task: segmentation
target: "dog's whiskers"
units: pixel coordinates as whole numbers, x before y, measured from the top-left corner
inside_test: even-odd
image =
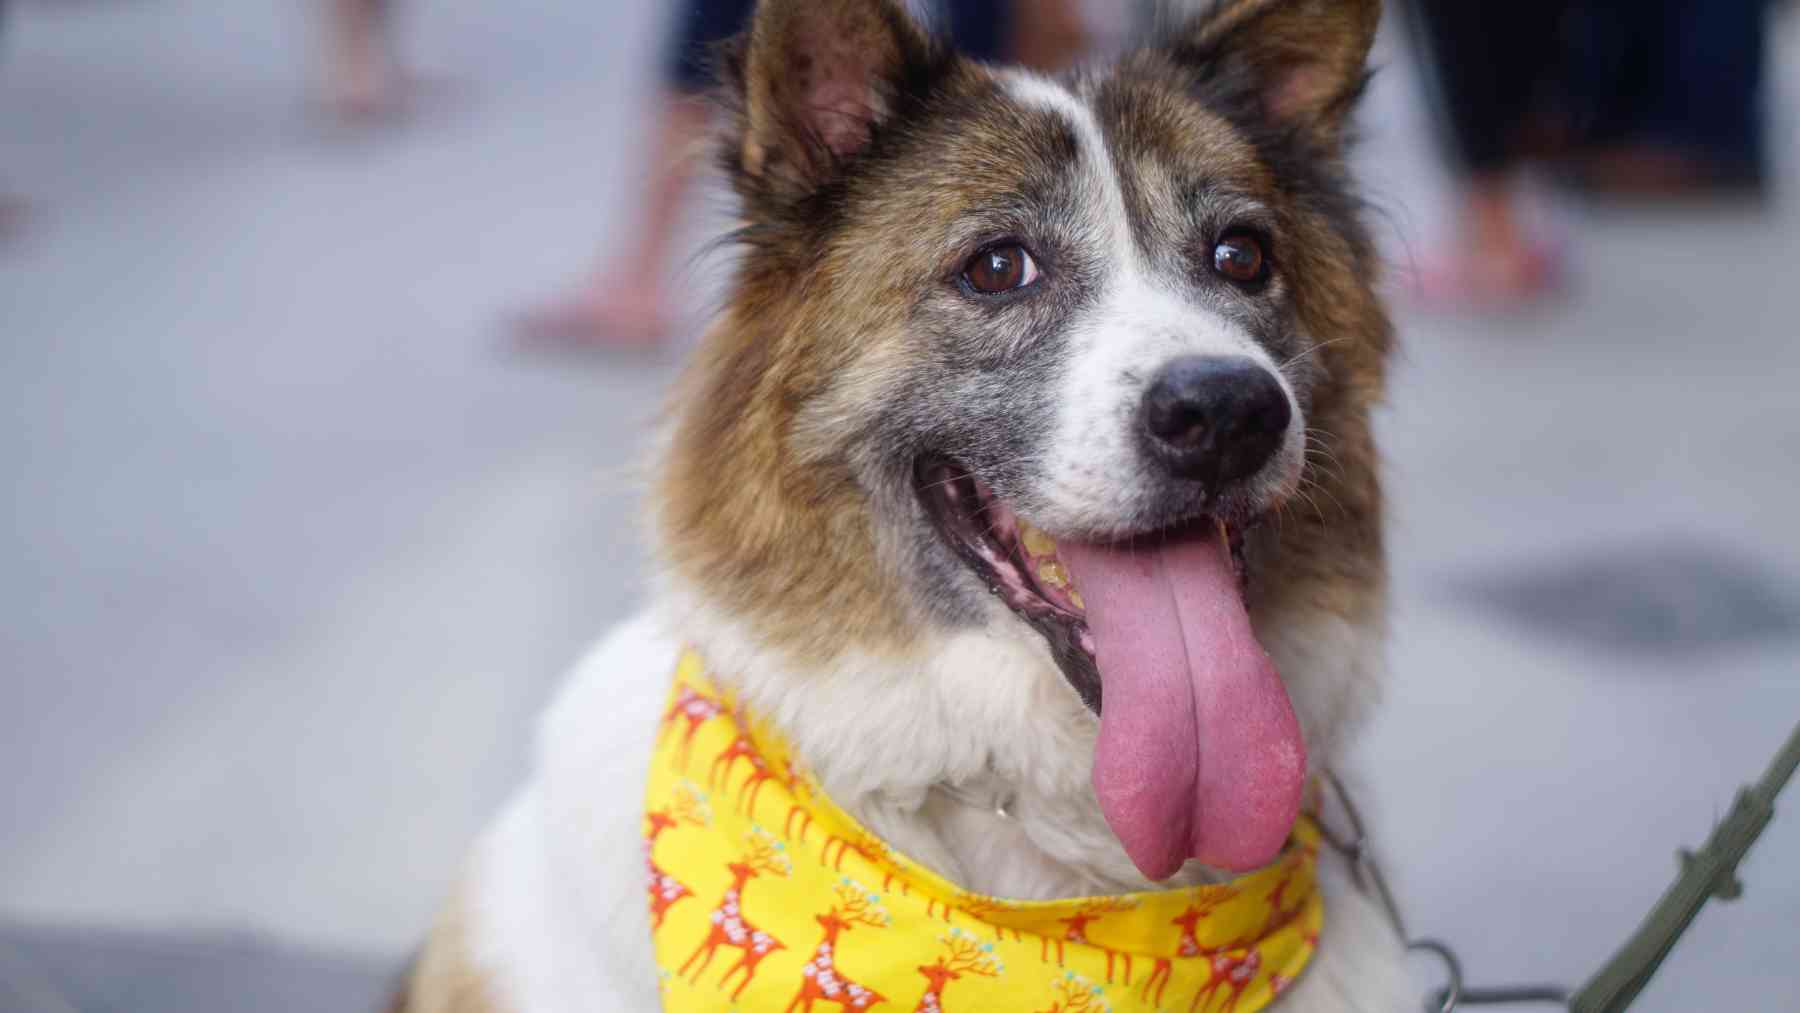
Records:
[[[1319,510],[1316,501],[1311,497],[1309,490],[1321,493],[1336,506],[1341,516],[1348,517],[1350,512],[1327,486],[1303,475],[1301,487],[1298,491],[1307,497],[1308,501],[1314,504],[1315,511]],[[1319,512],[1321,522],[1326,520],[1321,510]]]
[[[1339,482],[1345,481],[1345,476],[1340,462],[1329,456],[1313,457],[1309,449],[1304,458],[1306,464],[1327,477]]]
[[[1319,441],[1326,444],[1335,444],[1337,441],[1337,435],[1327,431],[1313,427],[1307,427],[1304,432],[1309,441]]]
[[[1350,340],[1347,336],[1320,342],[1318,342],[1301,351],[1284,362],[1278,367],[1282,372],[1286,370],[1308,356],[1332,345]]]

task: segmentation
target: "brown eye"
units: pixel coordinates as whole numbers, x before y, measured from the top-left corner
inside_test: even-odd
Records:
[[[1267,277],[1268,263],[1261,243],[1252,233],[1238,231],[1227,233],[1216,245],[1213,252],[1213,267],[1219,274],[1232,281],[1246,285],[1259,283]]]
[[[1021,245],[1008,244],[988,248],[976,254],[965,266],[962,277],[970,288],[980,294],[995,295],[1027,287],[1037,280],[1039,273],[1036,263]]]

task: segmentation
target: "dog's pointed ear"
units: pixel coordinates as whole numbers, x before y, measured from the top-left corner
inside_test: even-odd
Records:
[[[1220,0],[1210,12],[1199,15],[1167,44],[1175,60],[1194,69],[1226,99],[1246,105],[1277,126],[1304,131],[1332,151],[1339,147],[1345,121],[1366,80],[1366,64],[1381,16],[1381,0]]]
[[[742,172],[781,191],[806,192],[827,181],[844,162],[864,149],[885,120],[892,116],[905,89],[917,85],[931,54],[931,40],[895,0],[760,0],[749,31],[727,65],[741,113],[738,157]]]

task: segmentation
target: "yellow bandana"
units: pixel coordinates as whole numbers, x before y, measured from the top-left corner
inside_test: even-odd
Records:
[[[646,855],[655,949],[666,1013],[838,1013],[886,1005],[890,1010],[961,1011],[1252,1013],[1265,1007],[1303,971],[1315,947],[1324,912],[1315,877],[1319,838],[1315,824],[1302,816],[1287,851],[1276,864],[1227,884],[1083,899],[1016,902],[967,892],[890,848],[830,801],[794,763],[784,742],[767,724],[750,718],[706,679],[700,658],[688,651],[679,662],[649,775],[646,805]]]

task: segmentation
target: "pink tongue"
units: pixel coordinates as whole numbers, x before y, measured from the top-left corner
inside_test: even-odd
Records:
[[[1265,865],[1279,853],[1297,816],[1307,762],[1298,723],[1276,669],[1256,640],[1225,548],[1217,537],[1188,539],[1145,551],[1061,542],[1057,549],[1083,599],[1095,643],[1102,686],[1102,709],[1093,780],[1104,816],[1138,868],[1153,880],[1168,879],[1190,858],[1228,871],[1246,871]]]

